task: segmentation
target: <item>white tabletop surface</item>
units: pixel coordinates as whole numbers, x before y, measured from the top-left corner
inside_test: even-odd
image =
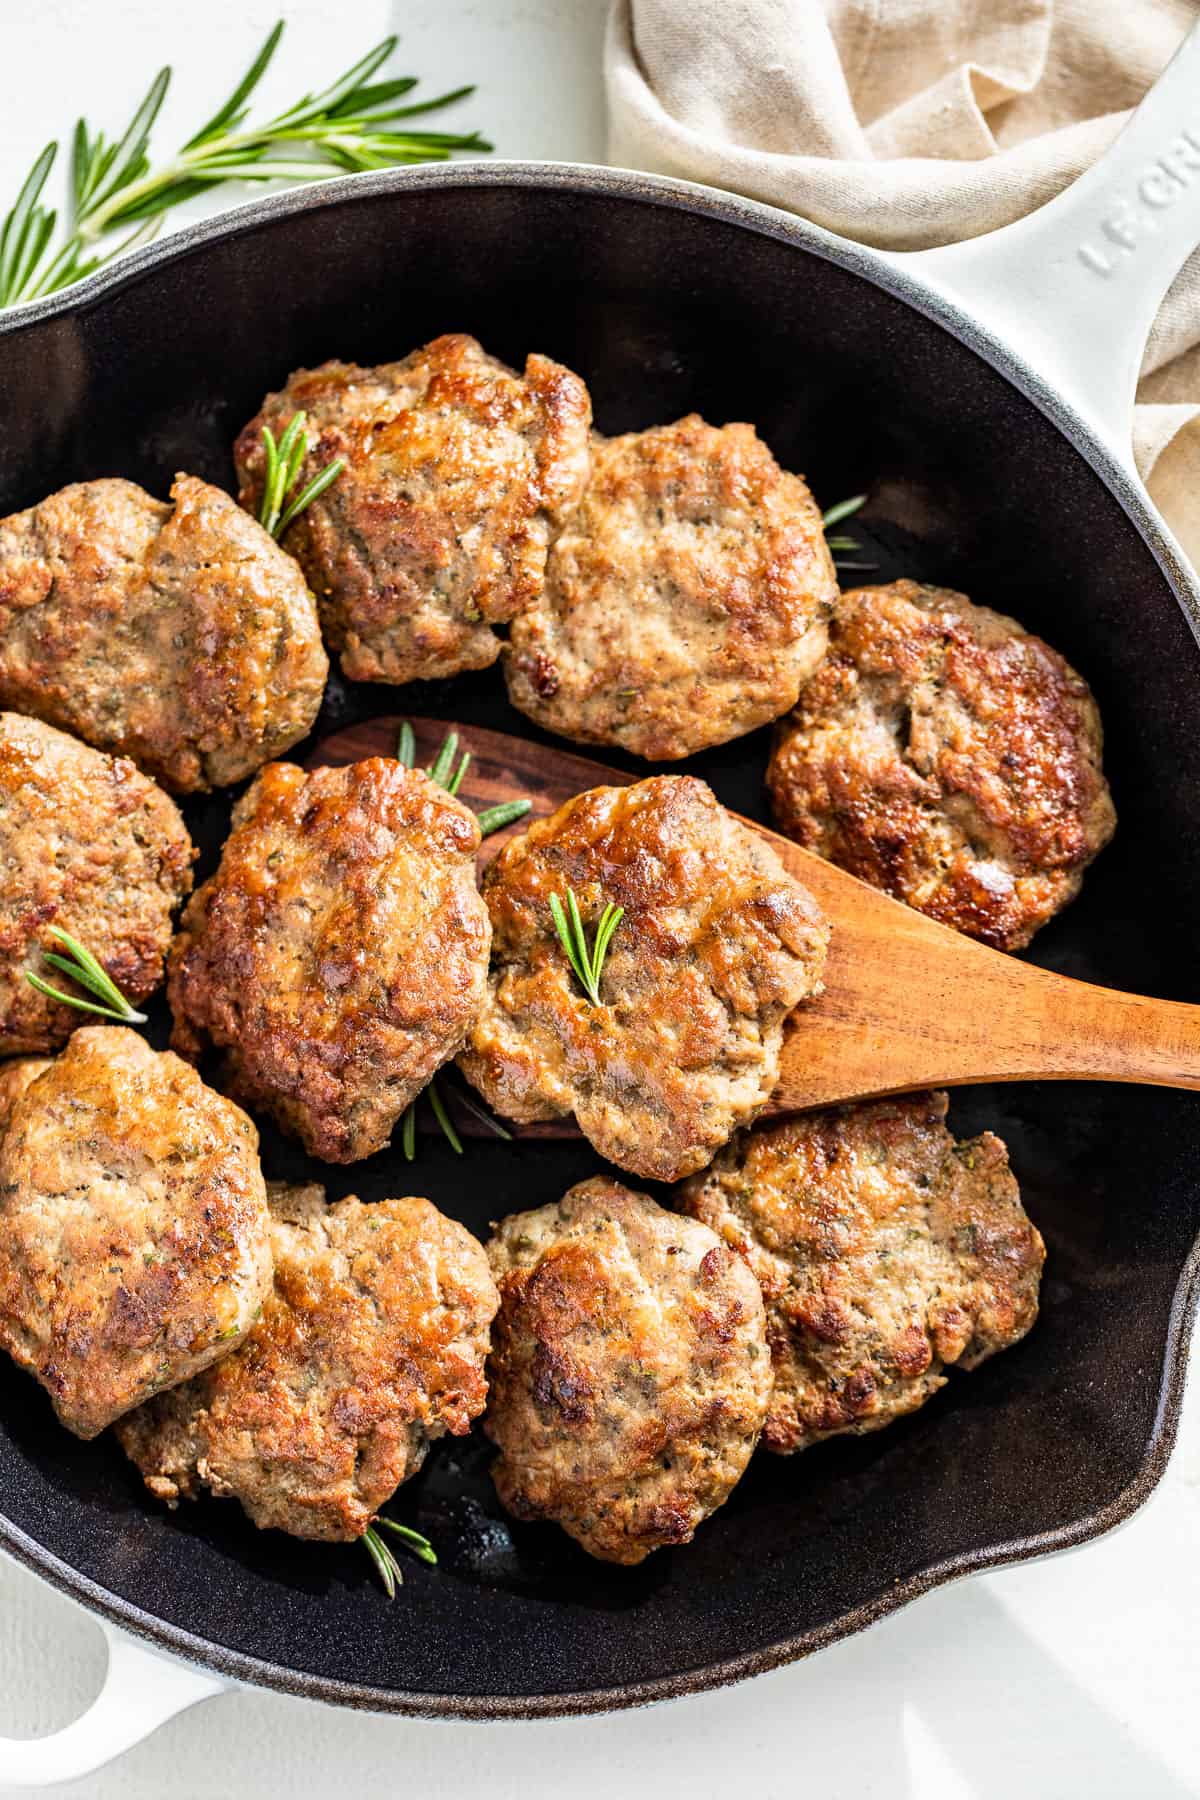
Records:
[[[620,1793],[628,1800],[683,1791],[701,1800],[735,1789],[767,1800],[804,1793],[895,1800],[1171,1800],[1200,1793],[1200,1395],[1194,1385],[1171,1467],[1151,1504],[1119,1533],[1082,1551],[945,1588],[875,1628],[802,1664],[729,1690],[610,1718],[503,1726],[426,1723],[352,1714],[255,1691],[230,1693],[174,1721],[110,1769],[66,1791],[127,1800],[239,1800],[242,1795],[488,1794],[495,1800],[567,1793],[577,1800]],[[605,0],[203,0],[1,0],[5,102],[0,111],[0,194],[7,205],[36,149],[83,111],[109,129],[119,125],[157,65],[175,63],[175,87],[156,136],[164,146],[208,112],[282,10],[290,25],[266,98],[327,78],[390,29],[401,33],[401,66],[447,88],[475,78],[481,91],[461,112],[508,156],[602,161],[604,119],[598,66]],[[87,1616],[17,1567],[0,1561],[0,1735],[35,1735],[64,1724],[96,1693],[104,1666],[100,1632]]]

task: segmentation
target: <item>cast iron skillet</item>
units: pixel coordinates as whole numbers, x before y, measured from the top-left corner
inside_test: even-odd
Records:
[[[684,414],[755,421],[785,465],[805,471],[823,504],[869,487],[867,542],[883,579],[904,572],[962,588],[1047,635],[1090,679],[1103,709],[1120,829],[1074,905],[1036,940],[1036,960],[1095,982],[1200,1001],[1194,926],[1200,907],[1200,671],[1195,598],[1176,550],[1111,446],[963,313],[930,292],[938,253],[910,273],[775,212],[684,185],[596,169],[482,164],[360,178],[255,204],[8,322],[0,337],[0,511],[25,506],[66,481],[120,472],[162,495],[180,467],[228,485],[234,433],[289,370],[333,355],[369,362],[396,356],[442,330],[468,330],[512,363],[542,349],[585,375],[606,433]],[[252,1528],[232,1502],[193,1505],[172,1516],[150,1501],[112,1441],[83,1445],[55,1426],[41,1391],[7,1365],[0,1371],[0,1544],[108,1620],[223,1675],[357,1706],[456,1717],[535,1716],[622,1706],[741,1678],[830,1643],[956,1575],[1082,1542],[1130,1515],[1158,1481],[1174,1435],[1195,1293],[1200,1205],[1200,1102],[1190,1093],[1058,1085],[961,1090],[953,1099],[955,1126],[1001,1132],[1049,1250],[1042,1316],[1032,1336],[888,1431],[782,1459],[760,1454],[729,1504],[685,1547],[628,1572],[594,1564],[552,1527],[513,1527],[499,1511],[479,1439],[442,1445],[392,1509],[437,1541],[440,1569],[413,1568],[390,1610],[360,1549],[316,1548]],[[472,1145],[461,1161],[430,1136],[411,1175],[395,1152],[348,1169],[317,1169],[331,1196],[419,1191],[479,1232],[504,1211],[544,1203],[599,1166],[585,1144]],[[527,732],[495,671],[404,691],[331,684],[317,735],[357,718],[402,710]],[[766,732],[691,760],[730,805],[762,817]],[[229,815],[223,796],[186,809],[211,868]],[[267,1128],[263,1163],[271,1176],[317,1167]],[[1139,119],[1115,181],[1135,180],[1158,118]],[[1164,286],[1184,247],[1168,268],[1158,248],[1150,285]]]

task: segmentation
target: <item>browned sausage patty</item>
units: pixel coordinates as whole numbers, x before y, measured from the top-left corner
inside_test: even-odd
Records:
[[[138,1402],[195,1374],[236,1346],[249,1329],[270,1286],[271,1266],[266,1196],[253,1123],[171,1052],[157,1053],[129,1028],[83,1027],[17,1100],[0,1146],[0,1345],[45,1386],[61,1421],[81,1437],[90,1438]]]
[[[304,737],[317,717],[328,669],[313,599],[296,564],[226,493],[194,477],[178,475],[165,505],[128,480],[106,479],[75,484],[0,522],[0,704],[48,720],[101,749],[125,755],[176,792],[236,783]]]
[[[502,1503],[520,1519],[554,1520],[596,1558],[635,1565],[658,1547],[689,1542],[699,1524],[726,1500],[746,1467],[763,1423],[772,1386],[761,1296],[745,1265],[706,1228],[666,1212],[654,1200],[599,1177],[573,1187],[559,1203],[503,1220],[488,1249],[501,1298],[489,1368],[490,1392],[485,1428],[501,1452],[492,1472]]]
[[[121,1421],[117,1436],[155,1495],[172,1505],[208,1491],[238,1499],[258,1527],[280,1529],[304,1538],[347,1540],[360,1536],[399,1484],[417,1472],[433,1439],[466,1433],[486,1401],[484,1367],[498,1296],[483,1249],[470,1233],[421,1198],[388,1199],[368,1206],[351,1197],[327,1207],[320,1186],[270,1188],[275,1278],[261,1317],[241,1347],[193,1380],[153,1400]]]
[[[1053,649],[1009,619],[948,590],[901,582],[844,593],[831,632],[830,653],[779,730],[768,779],[779,826],[800,843],[938,920],[1000,949],[1016,950],[1079,892],[1085,868],[1112,836],[1116,818],[1101,766],[1102,732],[1096,705],[1085,683]]]
[[[472,337],[442,336],[398,362],[370,368],[336,362],[296,372],[242,432],[235,447],[243,504],[257,508],[263,484],[262,426],[269,424],[278,436],[298,409],[306,412],[313,440],[302,481],[339,456],[347,468],[285,534],[318,595],[325,632],[351,679],[400,683],[488,666],[500,652],[492,625],[507,621],[534,601],[542,589],[548,546],[582,491],[589,467],[590,400],[582,380],[542,355],[529,356],[523,376],[486,354]]]
[[[175,908],[191,887],[192,844],[175,804],[127,759],[110,757],[35,719],[0,712],[0,1052],[54,1049],[88,1016],[37,991],[25,977],[29,971],[68,993],[74,984],[43,961],[43,951],[63,952],[50,927],[66,929],[93,953],[129,1000],[138,1002],[159,986]]]
[[[1023,1337],[1035,1321],[1045,1247],[1024,1211],[1003,1143],[990,1133],[957,1144],[945,1126],[946,1095],[939,1092],[814,1113],[737,1136],[708,1169],[679,1188],[676,1203],[742,1254],[762,1285],[776,1383],[763,1438],[774,1451],[793,1452],[828,1436],[876,1430],[920,1406],[944,1384],[948,1364],[970,1369]]]
[[[581,1129],[604,1157],[647,1178],[672,1179],[693,1172],[766,1103],[778,1080],[783,1021],[793,1006],[819,990],[829,932],[817,906],[764,840],[727,813],[703,781],[671,775],[583,793],[506,845],[486,872],[484,887],[493,927],[493,959],[486,1002],[459,1065],[501,1114],[522,1123],[574,1113]],[[598,1006],[586,999],[559,942],[548,901],[574,890],[590,942],[606,901],[626,908],[603,969]]]
[[[333,1162],[357,1161],[385,1145],[396,1122],[436,1069],[460,1048],[485,996],[490,935],[487,911],[475,885],[474,855],[480,840],[475,816],[422,772],[380,757],[337,768],[267,767],[237,805],[219,868],[188,905],[169,962],[168,995],[175,1018],[175,1047],[194,1057],[209,1043],[223,1050],[231,1089],[248,1104],[264,1107],[314,1155]]]
[[[0,1137],[6,1131],[17,1102],[39,1075],[51,1066],[52,1059],[30,1056],[12,1058],[0,1063]]]
[[[513,622],[505,668],[511,702],[544,728],[583,742],[611,744],[649,759],[677,759],[747,733],[786,712],[821,659],[837,584],[818,509],[801,477],[784,472],[748,423],[715,428],[691,414],[673,424],[594,443],[592,481],[551,552],[543,597]]]

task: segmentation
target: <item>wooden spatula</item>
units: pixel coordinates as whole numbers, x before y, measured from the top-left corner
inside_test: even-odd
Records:
[[[1148,998],[1081,983],[980,945],[900,904],[772,831],[749,821],[824,909],[834,928],[823,996],[793,1013],[784,1050],[780,1083],[769,1111],[782,1112],[920,1088],[1012,1080],[1098,1079],[1200,1089],[1200,1007]],[[544,745],[470,726],[414,719],[419,762],[429,764],[448,730],[454,729],[473,758],[459,795],[476,810],[513,798],[530,798],[534,816],[546,816],[578,792],[599,785],[623,785],[638,778]],[[386,718],[356,726],[324,740],[309,761],[338,764],[395,752],[400,719]],[[480,862],[488,861],[521,823],[484,841]]]

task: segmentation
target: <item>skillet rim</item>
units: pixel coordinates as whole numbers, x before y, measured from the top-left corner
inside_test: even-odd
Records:
[[[93,309],[159,266],[253,231],[268,221],[399,192],[425,189],[519,187],[605,195],[707,216],[795,246],[878,286],[928,318],[982,358],[1046,415],[1116,499],[1162,571],[1193,635],[1200,644],[1200,583],[1138,480],[1044,377],[974,317],[906,271],[901,257],[874,251],[769,205],[680,179],[590,164],[480,160],[349,175],[263,197],[181,229],[60,293],[0,314],[0,361],[5,339],[51,319]],[[162,1650],[235,1681],[361,1710],[452,1720],[540,1719],[603,1713],[708,1691],[786,1665],[858,1632],[940,1586],[972,1574],[1080,1546],[1128,1521],[1159,1485],[1174,1447],[1200,1290],[1200,1235],[1181,1268],[1168,1321],[1154,1426],[1139,1472],[1111,1503],[1057,1529],[1008,1540],[940,1560],[820,1627],[680,1674],[596,1689],[543,1695],[433,1695],[338,1681],[238,1653],[162,1621],[82,1575],[0,1514],[0,1549],[107,1622]]]

